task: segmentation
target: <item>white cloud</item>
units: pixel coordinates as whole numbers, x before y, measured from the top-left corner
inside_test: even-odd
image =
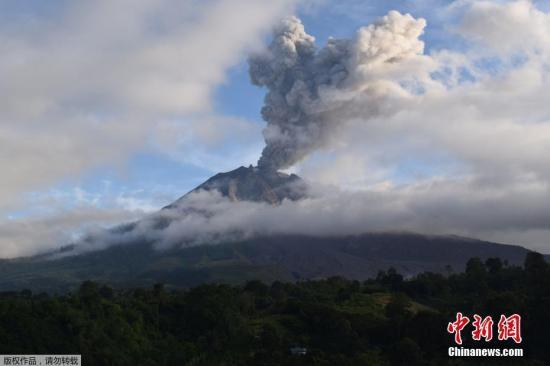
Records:
[[[78,247],[75,253],[102,248],[113,243],[123,243],[145,238],[154,242],[159,249],[177,246],[182,247],[207,243],[212,244],[259,235],[288,234],[302,234],[316,236],[352,235],[368,232],[417,232],[428,234],[447,235],[451,234],[499,241],[511,244],[522,244],[534,249],[548,252],[547,229],[550,208],[547,204],[548,188],[534,182],[503,187],[485,186],[474,180],[453,180],[440,178],[403,187],[391,186],[360,191],[343,191],[334,186],[314,186],[313,197],[298,201],[284,201],[280,206],[272,206],[266,203],[231,201],[214,192],[202,192],[190,195],[179,209],[165,210],[146,217],[131,231],[119,234],[101,232],[94,234],[94,240],[89,240]],[[159,222],[166,223],[159,228]]]
[[[169,195],[166,187],[160,193],[155,189],[143,190],[130,190],[123,187],[113,191],[108,183],[100,190],[90,191],[78,186],[71,189],[54,189],[43,192],[36,192],[26,195],[18,209],[0,221],[0,258],[7,258],[30,255],[60,248],[67,245],[76,243],[89,232],[101,232],[109,228],[123,223],[135,221],[158,210],[158,208],[175,199],[173,191]]]
[[[493,49],[506,54],[527,51],[533,52],[541,50],[548,51],[550,44],[550,15],[538,9],[532,1],[528,0],[511,1],[503,3],[485,0],[478,0],[460,3],[467,6],[466,14],[460,27],[459,32]]]
[[[212,136],[204,132],[208,120],[217,119],[210,102],[213,89],[225,80],[225,71],[242,58],[245,51],[255,46],[264,31],[269,30],[272,23],[288,10],[293,1],[242,0],[237,6],[230,0],[198,1],[154,0],[100,0],[67,2],[52,16],[6,19],[0,28],[0,164],[3,180],[0,190],[0,209],[17,202],[22,192],[46,188],[64,177],[77,175],[104,164],[121,164],[135,151],[144,148],[168,122],[180,138],[193,136],[197,145],[211,141]],[[217,123],[218,135],[233,128],[231,124]]]
[[[83,205],[69,209],[63,209],[49,210],[44,214],[30,217],[9,219],[0,221],[0,230],[2,234],[0,240],[0,258],[10,258],[29,255],[44,252],[77,242],[81,236],[92,230],[102,230],[116,223],[121,223],[135,220],[143,216],[143,212],[139,210],[128,210],[114,207],[102,208],[86,205]]]

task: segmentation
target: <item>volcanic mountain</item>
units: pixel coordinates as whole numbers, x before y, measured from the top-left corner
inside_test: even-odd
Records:
[[[451,270],[463,270],[468,259],[472,257],[486,258],[499,257],[511,265],[520,265],[529,251],[525,248],[451,236],[429,236],[407,233],[384,233],[325,237],[302,235],[269,235],[219,240],[214,244],[187,246],[174,246],[161,250],[156,249],[156,241],[147,233],[168,231],[175,217],[197,214],[208,216],[209,212],[193,207],[191,193],[216,190],[233,201],[255,201],[278,205],[285,200],[297,200],[307,197],[307,184],[296,175],[265,170],[250,166],[215,175],[156,214],[137,222],[121,225],[107,231],[107,235],[99,235],[97,250],[84,252],[77,250],[83,243],[71,245],[58,251],[31,257],[0,261],[0,291],[30,289],[37,291],[70,291],[86,280],[93,280],[119,287],[149,286],[159,282],[175,287],[186,287],[208,282],[240,283],[254,279],[268,281],[281,280],[292,281],[340,276],[361,280],[376,276],[377,272],[391,267],[408,276],[427,271],[446,273]],[[126,237],[126,240],[109,244],[101,243],[102,237]]]
[[[188,195],[202,190],[209,191],[218,191],[224,196],[233,201],[244,201],[267,202],[273,205],[279,204],[285,199],[294,200],[298,200],[306,196],[307,185],[301,178],[294,174],[289,175],[281,172],[273,171],[251,166],[247,168],[242,166],[232,171],[217,174],[206,181],[173,203],[164,208],[170,208],[181,207]]]

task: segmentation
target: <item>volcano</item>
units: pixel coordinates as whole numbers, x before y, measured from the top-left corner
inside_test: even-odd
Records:
[[[176,245],[159,250],[154,239],[145,233],[159,233],[169,229],[174,220],[180,217],[209,217],[213,214],[203,207],[195,207],[190,195],[202,191],[216,191],[233,202],[246,201],[260,202],[276,206],[287,200],[295,201],[308,197],[308,184],[296,175],[250,166],[241,166],[235,170],[215,175],[160,211],[139,221],[121,225],[107,230],[107,235],[89,236],[80,243],[66,246],[56,251],[31,257],[0,261],[0,291],[28,289],[53,292],[75,290],[83,280],[93,280],[122,288],[150,286],[159,282],[174,287],[191,287],[203,283],[219,282],[236,284],[255,279],[271,282],[276,280],[289,281],[325,278],[336,276],[359,280],[375,277],[379,271],[392,267],[405,276],[412,276],[425,271],[447,273],[450,269],[463,271],[469,258],[500,258],[511,265],[521,265],[528,250],[519,246],[494,243],[466,238],[447,236],[427,236],[411,233],[370,233],[324,237],[313,235],[269,234],[254,236],[231,235],[221,240],[206,241],[203,245]],[[85,241],[90,247],[97,244],[98,250],[79,251],[78,246]],[[105,247],[103,240],[121,237]]]
[[[217,191],[232,201],[243,201],[266,202],[272,205],[277,205],[286,199],[294,201],[307,197],[307,185],[304,180],[295,174],[287,174],[280,172],[251,166],[247,167],[242,166],[234,170],[223,173],[218,173],[165,208],[168,209],[180,207],[185,204],[186,199],[190,194],[198,192],[202,190],[207,191]]]

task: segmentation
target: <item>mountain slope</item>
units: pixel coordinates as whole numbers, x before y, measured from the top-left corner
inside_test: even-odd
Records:
[[[216,190],[233,201],[245,201],[267,202],[276,206],[286,199],[297,200],[306,197],[307,185],[297,176],[250,167],[242,167],[226,173],[219,173],[170,205],[164,208],[170,215],[155,215],[140,221],[118,226],[107,231],[109,235],[85,238],[86,244],[104,247],[105,237],[129,237],[105,249],[71,256],[71,252],[78,253],[76,244],[54,253],[12,260],[0,260],[0,291],[30,289],[37,291],[66,291],[78,286],[83,280],[94,280],[120,287],[146,286],[161,282],[176,287],[187,287],[212,281],[235,283],[256,279],[268,281],[313,279],[334,276],[362,280],[375,276],[379,271],[393,267],[403,274],[410,275],[425,271],[448,272],[450,267],[461,271],[470,257],[497,257],[516,265],[522,263],[527,252],[525,248],[456,237],[434,237],[411,234],[367,234],[355,236],[321,237],[298,235],[273,235],[213,245],[182,247],[161,251],[155,249],[153,239],[145,239],[145,233],[166,230],[174,219],[171,215],[208,214],[196,209],[187,199],[189,194],[202,190]]]
[[[147,286],[160,282],[176,287],[187,287],[206,282],[219,282],[238,283],[253,279],[261,279],[265,281],[311,279],[338,276],[361,280],[376,276],[378,271],[393,267],[405,275],[412,275],[424,271],[447,272],[450,266],[456,271],[461,271],[469,258],[476,257],[483,259],[498,257],[514,265],[521,265],[528,251],[524,248],[456,237],[431,237],[413,234],[364,234],[366,235],[326,238],[318,238],[306,236],[272,236],[216,245],[207,245],[161,251],[155,250],[149,242],[138,242],[115,246],[99,251],[53,260],[45,260],[41,257],[0,261],[0,291],[30,289],[37,291],[63,291],[72,289],[82,281],[90,279],[121,287]]]
[[[242,166],[232,171],[217,174],[206,181],[170,205],[164,208],[172,208],[177,207],[184,203],[187,195],[201,190],[210,191],[216,190],[233,201],[254,201],[258,202],[263,201],[275,205],[281,203],[284,199],[297,200],[305,197],[307,188],[305,183],[301,178],[294,174],[289,175],[284,173],[272,171],[262,170],[256,167],[247,167]]]

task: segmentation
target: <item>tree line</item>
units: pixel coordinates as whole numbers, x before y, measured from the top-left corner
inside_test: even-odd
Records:
[[[174,289],[158,284],[151,288],[114,289],[104,284],[87,281],[72,293],[50,295],[45,293],[35,294],[28,290],[0,293],[0,354],[82,354],[84,365],[386,365],[550,365],[548,342],[550,338],[550,267],[542,255],[533,252],[528,254],[522,267],[509,265],[497,258],[468,260],[465,272],[441,274],[425,272],[407,280],[393,269],[380,272],[376,278],[362,282],[337,277],[292,283],[251,281],[241,286],[206,284],[190,289]],[[511,359],[497,358],[451,358],[447,356],[447,348],[454,345],[452,336],[446,332],[447,324],[453,321],[457,312],[490,316],[496,319],[502,314],[521,313],[523,344],[495,339],[488,343],[475,342],[465,333],[464,347],[524,348],[524,357]],[[302,349],[297,354],[292,349]]]

